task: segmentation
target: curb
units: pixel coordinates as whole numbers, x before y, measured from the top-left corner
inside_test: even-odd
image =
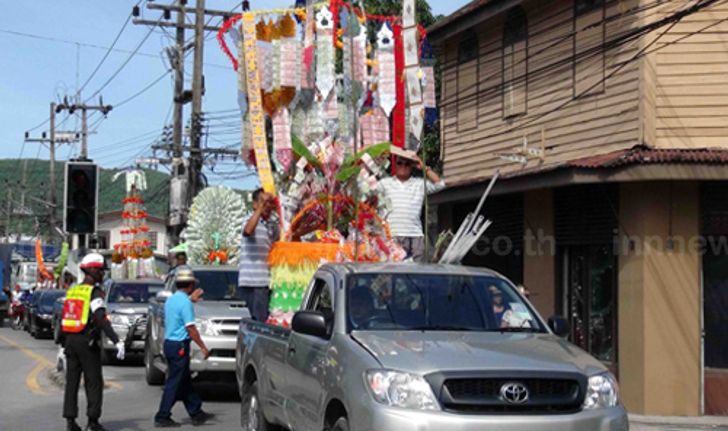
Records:
[[[683,425],[709,427],[728,427],[728,417],[720,416],[685,417],[661,416],[648,416],[629,414],[629,422],[633,424],[650,425],[665,425],[669,426],[674,425]]]

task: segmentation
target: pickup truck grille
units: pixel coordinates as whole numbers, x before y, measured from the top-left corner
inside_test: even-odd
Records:
[[[216,326],[218,331],[220,335],[237,336],[240,322],[240,319],[233,318],[231,319],[212,319],[212,324]]]
[[[445,380],[442,389],[440,398],[444,408],[450,411],[466,413],[515,414],[565,414],[578,412],[581,408],[583,396],[578,380],[555,378],[454,378]],[[528,391],[528,397],[526,401],[520,404],[509,403],[501,395],[501,388],[508,383],[518,383],[524,386]]]

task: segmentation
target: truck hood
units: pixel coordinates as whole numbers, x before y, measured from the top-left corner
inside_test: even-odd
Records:
[[[562,339],[550,334],[512,333],[455,332],[435,331],[430,332],[412,331],[355,331],[350,335],[366,349],[386,368],[424,375],[436,372],[451,371],[534,371],[577,372],[587,376],[607,370],[602,364],[582,350]]]
[[[110,314],[114,313],[123,314],[147,314],[148,304],[142,303],[135,304],[123,303],[107,303],[107,310]]]
[[[250,313],[242,301],[204,301],[204,300],[194,304],[195,316],[198,318],[208,319],[231,318],[241,319],[250,317]]]

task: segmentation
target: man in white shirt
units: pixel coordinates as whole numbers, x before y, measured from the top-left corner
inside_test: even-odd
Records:
[[[425,187],[428,194],[434,193],[441,190],[445,187],[445,183],[436,172],[425,166],[421,159],[413,152],[399,150],[395,153],[397,157],[395,163],[395,176],[386,178],[379,182],[384,195],[390,206],[386,219],[390,226],[393,237],[405,250],[408,256],[415,261],[421,261],[424,256],[424,237],[421,219],[421,214],[425,196]],[[427,181],[420,177],[412,177],[414,167],[423,168]]]

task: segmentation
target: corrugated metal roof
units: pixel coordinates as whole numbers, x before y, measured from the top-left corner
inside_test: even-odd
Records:
[[[636,164],[723,164],[728,163],[728,149],[718,148],[683,149],[660,149],[652,148],[642,145],[628,149],[620,150],[609,153],[578,159],[568,162],[565,166],[587,169],[613,168]]]

